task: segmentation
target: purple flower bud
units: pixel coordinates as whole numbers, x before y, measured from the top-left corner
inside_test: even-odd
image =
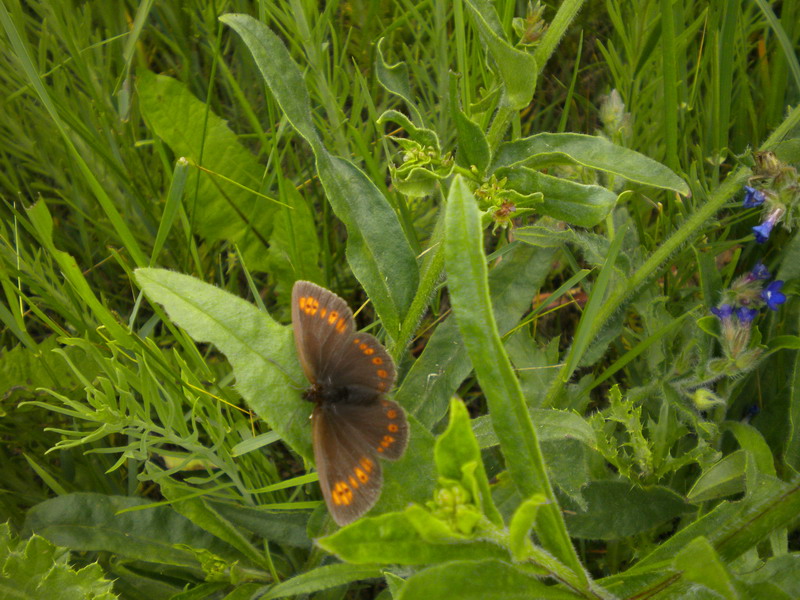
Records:
[[[741,307],[736,310],[736,314],[741,324],[749,326],[758,313],[758,310],[754,308]]]
[[[724,304],[719,307],[713,307],[710,309],[713,314],[723,321],[730,318],[733,313],[733,306],[729,304]]]
[[[760,262],[755,265],[748,278],[752,281],[759,280],[765,280],[770,278],[770,274],[766,267],[763,263]]]
[[[770,310],[777,311],[779,306],[779,305],[785,303],[787,297],[780,291],[785,282],[781,280],[775,280],[768,285],[761,293],[761,297],[765,302]]]
[[[748,186],[744,186],[745,192],[743,203],[743,208],[750,208],[759,206],[766,200],[766,196],[761,190]]]

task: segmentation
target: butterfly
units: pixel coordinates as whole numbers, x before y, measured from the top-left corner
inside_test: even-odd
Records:
[[[323,496],[336,524],[345,525],[359,518],[377,502],[381,492],[382,478],[380,459],[397,460],[402,456],[408,443],[409,433],[405,412],[397,403],[385,397],[395,382],[396,372],[393,360],[374,336],[356,331],[352,312],[343,299],[328,290],[308,281],[296,281],[292,294],[292,319],[296,347],[302,368],[310,384],[302,396],[315,404],[312,415],[314,455]]]

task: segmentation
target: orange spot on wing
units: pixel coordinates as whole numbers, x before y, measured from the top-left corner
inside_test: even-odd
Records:
[[[356,467],[355,469],[355,473],[359,480],[362,484],[366,483],[369,479],[369,476],[360,468]]]
[[[346,322],[343,318],[339,318],[337,323],[336,324],[335,328],[337,332],[342,333],[345,331],[346,327]]]
[[[397,416],[397,411],[393,409],[390,409],[387,413],[388,418],[393,419],[395,419]]]
[[[311,315],[315,315],[318,309],[319,305],[318,299],[312,296],[305,296],[299,298],[299,305],[301,310],[307,314]]]
[[[353,500],[353,492],[350,486],[344,481],[338,481],[331,490],[331,497],[335,505],[344,505],[346,506],[351,504]]]
[[[360,461],[361,466],[363,467],[366,472],[367,473],[371,472],[374,464],[372,460],[366,457],[362,457]]]
[[[330,325],[334,325],[339,317],[339,315],[338,311],[331,311],[328,317],[328,322]]]
[[[399,429],[397,425],[395,424],[389,424],[387,428],[390,432],[394,433],[398,431]]]
[[[382,369],[378,369],[377,371],[377,375],[382,378],[386,378],[388,376],[388,372],[386,370]]]

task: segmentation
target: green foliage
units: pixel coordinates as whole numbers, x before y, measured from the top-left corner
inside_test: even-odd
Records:
[[[318,3],[306,0],[118,4],[0,0],[0,194],[2,450],[2,590],[19,598],[584,598],[791,598],[800,596],[797,521],[800,512],[797,290],[798,130],[800,4],[563,0],[554,7],[501,0]],[[288,298],[298,278],[322,283],[362,309],[356,319],[384,342],[399,367],[395,398],[409,414],[410,444],[402,460],[384,464],[382,498],[366,516],[339,530],[328,516],[316,483],[309,414],[289,320]],[[746,183],[746,208],[737,206]]]
[[[105,578],[102,567],[95,562],[78,569],[73,569],[69,562],[69,550],[58,547],[39,535],[34,535],[26,540],[16,539],[11,533],[7,523],[0,526],[0,587],[7,598],[23,598],[32,600],[56,598],[66,600],[113,600],[119,598],[112,590],[112,582]]]

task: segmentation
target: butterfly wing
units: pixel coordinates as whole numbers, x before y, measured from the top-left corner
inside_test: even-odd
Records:
[[[371,508],[377,501],[380,495],[382,479],[379,457],[395,460],[401,457],[408,442],[408,426],[404,411],[396,402],[378,398],[374,403],[367,405],[340,403],[321,404],[316,407],[313,414],[314,451],[322,492],[330,512],[337,524],[345,525],[355,520]]]
[[[292,295],[292,319],[297,352],[306,376],[311,383],[317,383],[322,373],[329,370],[330,357],[340,355],[345,347],[349,347],[349,342],[354,329],[353,313],[342,299],[328,290],[307,281],[299,281],[294,284]]]
[[[327,386],[352,388],[354,399],[370,398],[374,394],[386,393],[392,388],[396,375],[394,363],[384,348],[373,335],[355,332],[353,316],[345,301],[328,290],[307,281],[297,281],[293,289],[292,302],[292,317],[298,354],[306,376],[313,383],[320,383]]]

